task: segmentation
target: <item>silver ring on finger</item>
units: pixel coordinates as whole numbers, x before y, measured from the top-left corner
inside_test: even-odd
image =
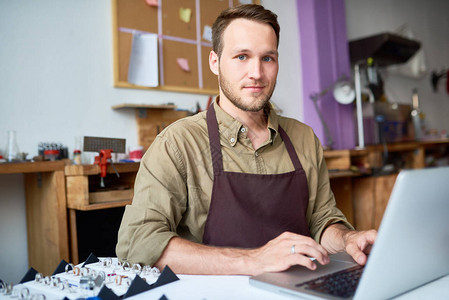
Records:
[[[291,254],[295,254],[295,245],[292,245],[290,251]]]

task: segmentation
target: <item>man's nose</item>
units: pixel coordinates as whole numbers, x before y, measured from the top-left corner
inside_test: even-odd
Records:
[[[262,66],[260,60],[254,60],[249,64],[248,76],[252,79],[260,79],[263,73]]]

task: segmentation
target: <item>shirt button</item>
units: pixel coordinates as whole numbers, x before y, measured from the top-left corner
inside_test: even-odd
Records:
[[[259,155],[259,154],[256,150],[255,155],[257,158]]]
[[[235,138],[233,137],[231,138],[230,139],[230,143],[234,143],[235,142]]]
[[[242,127],[241,130],[242,133],[246,132],[246,128]]]

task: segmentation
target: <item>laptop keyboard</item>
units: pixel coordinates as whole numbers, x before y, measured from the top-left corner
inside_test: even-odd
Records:
[[[348,298],[354,296],[355,292],[363,270],[363,266],[356,266],[351,268],[323,276],[317,278],[300,284],[295,285],[298,287],[302,287],[318,292],[343,298]]]

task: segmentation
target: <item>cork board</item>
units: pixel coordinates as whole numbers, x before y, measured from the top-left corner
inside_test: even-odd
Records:
[[[234,0],[117,0],[112,0],[114,51],[114,86],[119,87],[142,89],[149,89],[214,95],[218,93],[218,85],[216,76],[210,71],[208,61],[209,53],[212,49],[212,43],[204,34],[206,26],[211,27],[216,18],[221,11],[232,6],[238,5],[240,1]],[[131,55],[133,50],[133,38],[134,34],[157,34],[157,73],[158,85],[153,87],[130,83],[128,75]],[[188,62],[188,68],[183,68],[178,59]],[[244,2],[260,3],[258,0]],[[157,5],[148,5],[155,1]]]

